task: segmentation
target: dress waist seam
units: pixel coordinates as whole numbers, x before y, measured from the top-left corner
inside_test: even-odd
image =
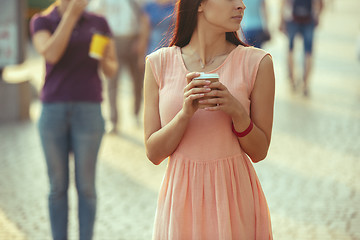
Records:
[[[173,153],[169,158],[171,162],[172,157],[173,158],[176,160],[180,159],[185,161],[194,163],[199,164],[206,164],[215,163],[223,161],[227,161],[231,159],[242,158],[242,159],[247,157],[246,156],[244,153],[240,153],[235,155],[227,156],[226,157],[209,160],[197,159],[186,156],[180,153]]]

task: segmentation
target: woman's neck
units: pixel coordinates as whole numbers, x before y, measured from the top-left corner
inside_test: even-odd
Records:
[[[188,45],[184,47],[183,52],[190,55],[194,55],[198,57],[200,61],[203,65],[206,65],[210,62],[215,58],[219,56],[226,55],[231,52],[231,50],[237,47],[226,40],[226,33],[220,34],[215,34],[208,31],[200,32],[202,31],[195,30],[190,41]]]
[[[211,36],[208,34],[202,35],[195,31],[188,45],[187,45],[181,49],[182,55],[185,65],[189,71],[197,71],[206,72],[214,69],[221,65],[229,54],[236,46],[226,40],[226,36],[220,36],[222,35],[215,36]]]

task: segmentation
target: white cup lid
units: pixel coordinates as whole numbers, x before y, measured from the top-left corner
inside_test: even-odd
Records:
[[[216,79],[214,78],[218,79],[219,77],[220,76],[216,73],[200,73],[200,76],[193,79]]]

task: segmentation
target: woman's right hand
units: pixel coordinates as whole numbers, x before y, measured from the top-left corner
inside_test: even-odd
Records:
[[[88,0],[71,0],[66,10],[68,12],[70,16],[77,17],[77,18],[80,17],[83,12],[88,4]]]
[[[184,96],[183,109],[182,109],[185,115],[190,118],[198,109],[198,99],[204,97],[204,94],[211,91],[210,87],[209,86],[211,82],[212,81],[206,80],[193,80],[201,74],[196,72],[192,72],[186,75],[187,85],[184,89]]]

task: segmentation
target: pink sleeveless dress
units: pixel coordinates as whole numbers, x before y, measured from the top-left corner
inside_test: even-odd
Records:
[[[222,111],[210,112],[203,110],[198,110],[192,118],[180,143],[174,153],[169,157],[167,169],[160,190],[155,220],[153,236],[153,240],[255,240],[272,239],[271,223],[267,203],[259,181],[252,164],[240,145],[236,136],[232,133],[230,117]],[[148,56],[149,62],[159,87],[159,109],[162,127],[170,122],[182,107],[183,101],[183,90],[186,85],[186,74],[189,73],[184,64],[179,47],[174,46],[160,49]],[[249,112],[250,104],[250,96],[255,80],[260,61],[268,54],[264,51],[256,48],[239,46],[231,52],[223,63],[216,69],[212,71],[219,74],[219,79]]]

